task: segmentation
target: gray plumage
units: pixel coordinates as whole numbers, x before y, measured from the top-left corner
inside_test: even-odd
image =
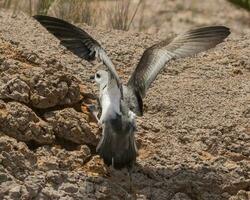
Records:
[[[128,108],[126,104],[122,102],[121,107],[121,115],[117,114],[117,116],[109,119],[104,123],[103,127],[102,138],[97,147],[97,153],[102,157],[104,161],[108,166],[111,165],[116,169],[119,169],[125,167],[131,168],[136,159],[137,153],[137,148],[135,142],[135,125],[134,120],[129,119],[128,112]]]
[[[112,165],[116,168],[130,167],[135,162],[137,151],[134,135],[136,129],[135,120],[135,115],[140,116],[143,114],[143,99],[152,82],[156,79],[157,76],[165,66],[167,62],[173,59],[181,58],[195,55],[199,53],[214,47],[225,39],[230,33],[229,28],[222,26],[216,26],[204,27],[190,30],[178,36],[171,40],[165,40],[158,43],[145,50],[127,85],[122,85],[114,66],[109,58],[100,44],[87,33],[81,29],[67,22],[56,18],[45,16],[35,16],[34,18],[42,24],[46,29],[57,37],[65,47],[80,57],[89,61],[97,58],[102,61],[107,68],[109,72],[102,71],[98,71],[95,76],[95,80],[100,86],[100,92],[99,99],[101,103],[102,111],[99,122],[103,127],[102,139],[97,147],[97,151],[107,165]]]
[[[184,33],[171,40],[165,40],[158,43],[145,50],[136,68],[128,82],[128,86],[139,98],[143,99],[145,96],[148,89],[157,76],[165,66],[167,62],[173,59],[186,57],[195,55],[199,53],[214,47],[221,42],[230,34],[230,30],[226,27],[222,26],[212,26],[210,27],[204,27],[196,29],[191,30]],[[140,112],[135,112],[139,115],[142,115],[142,109]]]

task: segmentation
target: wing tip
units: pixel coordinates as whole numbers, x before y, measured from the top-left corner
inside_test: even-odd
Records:
[[[219,30],[217,31],[220,31],[225,34],[226,37],[231,34],[231,29],[228,27],[222,25],[220,26],[213,26]]]
[[[215,40],[221,41],[218,43],[220,43],[226,39],[231,33],[231,32],[230,28],[222,25],[219,25],[215,26],[208,26],[197,28],[192,29],[183,34],[182,36],[186,37],[190,39],[207,38],[211,38],[209,39],[217,41]]]
[[[231,29],[225,26],[224,25],[226,35],[229,36],[231,33]]]
[[[35,15],[31,17],[35,19],[38,21],[45,18],[48,18],[50,16],[42,15]]]

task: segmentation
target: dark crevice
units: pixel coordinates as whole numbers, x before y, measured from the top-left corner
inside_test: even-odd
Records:
[[[54,111],[61,110],[67,108],[74,108],[74,105],[59,105],[49,108],[37,108],[29,104],[15,100],[14,100],[10,98],[1,98],[0,100],[1,100],[5,103],[7,104],[12,102],[17,103],[23,104],[24,105],[31,109],[32,109],[33,112],[40,118],[44,120],[44,117],[43,117],[45,113]],[[80,104],[83,102],[81,101],[76,104]]]
[[[96,148],[96,146],[91,144],[86,145],[89,147],[92,157],[93,156],[97,155]]]
[[[64,149],[68,151],[74,151],[79,150],[81,145],[87,145],[90,150],[91,158],[90,158],[91,160],[92,156],[97,155],[96,150],[96,146],[91,144],[79,144],[63,138],[56,136],[55,141],[53,144],[41,144],[34,140],[31,140],[27,142],[24,142],[31,151],[36,151],[38,148],[46,145],[47,146],[53,146],[58,145],[62,147]]]
[[[60,146],[68,151],[74,151],[79,150],[81,145],[87,145],[90,150],[91,155],[93,156],[97,154],[96,151],[96,145],[90,144],[79,144],[69,140],[56,136],[55,143],[52,145],[60,145]]]
[[[7,104],[8,103],[13,102],[17,102],[25,105],[28,106],[26,103],[17,101],[10,98],[0,98],[0,100],[4,101],[3,102]]]
[[[82,109],[82,105],[86,103],[86,99],[85,98],[83,102],[83,99],[81,99],[81,100],[73,104],[69,105],[58,105],[48,108],[37,108],[28,104],[27,106],[33,110],[38,117],[39,117],[45,121],[46,121],[44,117],[44,115],[45,113],[57,111],[62,110],[67,108],[71,108],[75,110],[77,112],[83,113]]]
[[[69,140],[67,140],[63,138],[56,136],[55,143],[52,145],[60,145],[60,146],[68,151],[72,151],[79,150],[79,148],[81,144],[78,144]]]
[[[29,149],[29,150],[34,151],[40,147],[45,145],[41,144],[40,144],[34,140],[29,140],[31,141],[25,142]]]
[[[58,105],[50,108],[47,108],[43,109],[30,106],[29,106],[36,115],[43,120],[46,121],[45,117],[44,116],[45,113],[56,111],[61,110],[68,108],[74,108],[69,105]]]
[[[87,104],[91,103],[91,102],[96,99],[91,98],[91,100],[89,99],[83,98],[77,102],[73,104],[67,105],[57,105],[52,107],[46,108],[39,108],[35,107],[29,103],[22,102],[9,98],[1,98],[0,100],[4,101],[4,103],[16,102],[24,105],[28,107],[39,117],[44,120],[44,117],[43,117],[45,113],[50,112],[61,110],[68,108],[72,108],[73,109],[77,112],[82,112],[81,106],[85,103]]]
[[[57,136],[56,135],[56,139],[54,144],[52,145],[60,145],[60,146],[68,151],[73,151],[80,150],[80,146],[82,145],[86,145],[90,150],[90,156],[87,158],[86,159],[83,164],[84,165],[90,161],[93,157],[93,156],[97,155],[96,150],[96,146],[91,144],[78,144],[74,142],[67,140],[63,138],[61,138]]]

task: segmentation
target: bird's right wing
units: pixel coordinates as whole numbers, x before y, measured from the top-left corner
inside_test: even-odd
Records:
[[[146,92],[159,73],[164,67],[166,63],[172,59],[177,58],[181,58],[195,55],[199,53],[214,47],[218,44],[222,42],[230,33],[229,28],[222,26],[211,26],[209,27],[204,27],[196,29],[190,30],[178,36],[171,41],[167,40],[161,42],[152,46],[145,51],[142,56],[139,62],[128,83],[129,88],[142,98],[145,96]]]
[[[44,27],[57,38],[60,40],[60,43],[73,53],[79,57],[89,61],[95,60],[97,58],[102,61],[105,66],[107,67],[111,74],[115,79],[118,85],[121,87],[120,79],[119,78],[114,66],[112,62],[108,56],[105,51],[97,41],[91,37],[88,33],[81,29],[61,19],[53,17],[40,15],[37,15],[33,17]]]

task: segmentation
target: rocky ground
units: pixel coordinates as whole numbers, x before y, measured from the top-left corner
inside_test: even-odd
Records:
[[[128,199],[179,200],[250,200],[250,34],[250,26],[240,24],[238,29],[224,43],[213,49],[196,57],[170,62],[167,68],[154,83],[145,100],[145,115],[138,120],[137,142],[140,149],[138,160],[132,175],[133,179],[133,186],[131,191],[126,171],[113,171],[105,167],[94,151],[100,136],[100,131],[86,108],[86,104],[95,102],[97,88],[89,80],[89,76],[97,70],[97,63],[88,63],[79,59],[59,45],[59,42],[37,23],[29,17],[21,13],[13,17],[11,12],[0,10],[0,184],[0,199]],[[124,81],[126,81],[139,59],[145,48],[163,38],[163,31],[158,36],[141,33],[104,30],[80,25],[98,40],[107,50]],[[235,17],[240,15],[235,10],[228,19],[227,25],[234,24]],[[244,20],[248,15],[242,11]],[[230,6],[231,11],[236,9]]]

